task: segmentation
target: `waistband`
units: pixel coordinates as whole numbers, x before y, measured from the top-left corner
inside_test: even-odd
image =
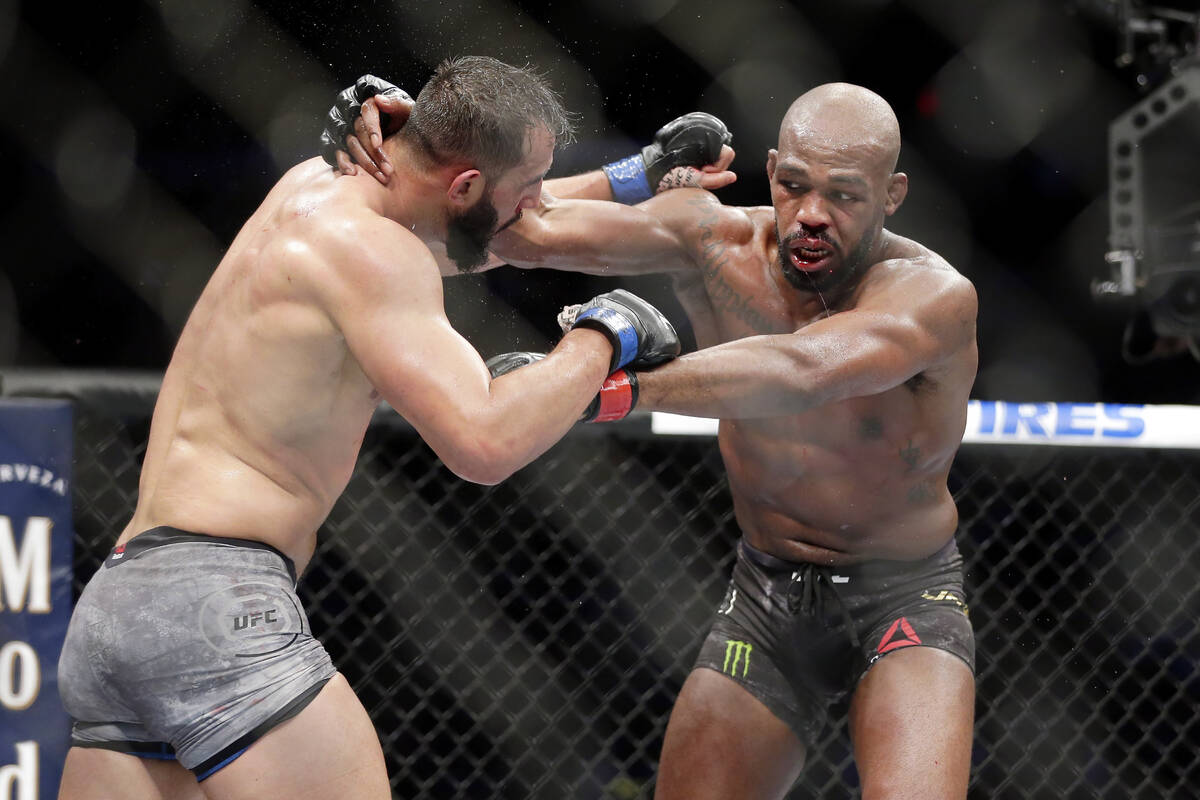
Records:
[[[956,538],[952,536],[940,549],[928,557],[912,561],[902,561],[881,559],[867,560],[856,564],[835,566],[815,565],[808,562],[798,562],[782,559],[753,547],[743,538],[739,539],[738,545],[739,553],[748,560],[767,570],[794,572],[814,566],[823,571],[848,576],[864,576],[901,571],[923,564],[935,562],[948,557],[957,550]]]
[[[167,526],[159,526],[140,533],[123,545],[114,547],[105,561],[105,566],[112,567],[137,558],[149,551],[160,547],[184,543],[197,543],[267,551],[273,553],[282,559],[294,585],[298,581],[294,563],[287,555],[267,543],[248,539],[214,536],[190,532]]]

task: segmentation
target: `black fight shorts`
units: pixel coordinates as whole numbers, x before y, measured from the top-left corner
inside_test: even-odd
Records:
[[[847,567],[827,567],[781,560],[740,541],[732,578],[695,666],[715,670],[738,682],[792,728],[806,747],[813,743],[825,722],[829,705],[850,693],[873,664],[890,653],[912,646],[935,647],[959,656],[974,673],[974,638],[964,594],[962,559],[953,540],[927,559],[916,561],[873,561]]]

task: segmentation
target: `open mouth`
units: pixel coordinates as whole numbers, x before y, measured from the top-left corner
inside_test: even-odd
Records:
[[[797,269],[804,272],[812,272],[826,268],[835,252],[832,246],[825,242],[817,239],[806,238],[792,241],[789,245],[788,250],[792,264]]]

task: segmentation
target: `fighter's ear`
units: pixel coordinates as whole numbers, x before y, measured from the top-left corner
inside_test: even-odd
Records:
[[[771,181],[777,164],[778,150],[771,148],[768,152],[768,156],[766,166],[768,181]]]
[[[479,198],[483,196],[486,186],[486,179],[478,169],[468,169],[457,174],[452,180],[447,192],[450,202],[457,206],[464,208],[472,207]]]
[[[897,210],[904,200],[907,194],[908,186],[908,179],[905,173],[898,172],[892,174],[889,179],[887,190],[887,198],[885,202],[884,210],[886,215],[890,216]]]

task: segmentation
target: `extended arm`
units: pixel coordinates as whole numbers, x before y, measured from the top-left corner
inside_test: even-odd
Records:
[[[690,238],[694,233],[698,216],[723,214],[721,205],[714,196],[702,190],[690,189],[664,193],[636,206],[599,201],[569,200],[544,197],[540,207],[525,212],[520,221],[493,239],[490,249],[499,260],[523,268],[543,267],[605,275],[630,275],[687,271],[695,268]]]
[[[850,398],[881,393],[944,362],[965,347],[973,347],[976,309],[974,288],[959,275],[948,272],[939,275],[897,279],[870,302],[815,322],[791,334],[755,336],[696,351],[658,369],[639,374],[639,409],[724,419],[791,415]]]
[[[500,481],[544,452],[570,428],[595,396],[609,370],[612,349],[606,336],[594,330],[578,329],[565,336],[544,361],[493,381],[477,351],[452,328],[444,313],[441,282],[431,256],[403,229],[360,236],[357,246],[343,248],[334,271],[338,278],[326,292],[326,307],[366,377],[398,413],[405,417],[451,470],[465,479],[488,484]],[[396,257],[405,259],[402,270],[395,269]]]

